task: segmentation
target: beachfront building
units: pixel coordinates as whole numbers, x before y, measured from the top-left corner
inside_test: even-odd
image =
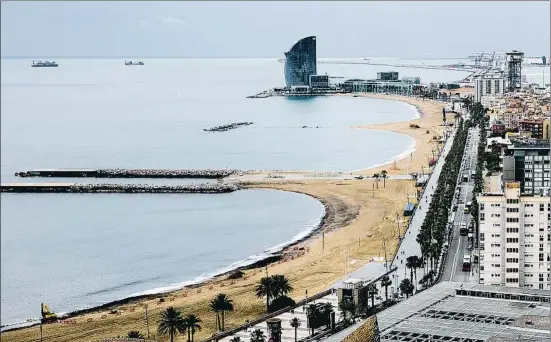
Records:
[[[395,81],[367,80],[363,79],[349,79],[340,84],[340,87],[346,91],[351,92],[376,93],[380,93],[402,95],[410,96],[413,94],[422,92],[425,87],[419,84],[415,84],[408,81],[399,80]]]
[[[493,73],[485,74],[478,76],[474,80],[474,84],[475,88],[474,93],[474,103],[479,102],[486,108],[490,108],[495,100],[495,99],[504,95],[505,89],[505,75],[500,72],[495,72]]]
[[[549,290],[549,261],[550,235],[549,218],[551,210],[550,197],[535,195],[522,195],[520,182],[506,182],[503,193],[483,193],[477,196],[479,207],[479,223],[480,259],[479,283],[486,285],[498,285],[510,287],[532,288]]]
[[[289,51],[285,53],[285,64],[284,68],[285,74],[285,78],[287,87],[300,86],[310,86],[310,75],[317,75],[316,58],[316,36],[311,36],[299,40]]]
[[[519,182],[520,186],[520,190],[522,194],[532,194],[549,196],[550,182],[550,149],[549,140],[543,140],[528,139],[524,140],[512,140],[512,145],[509,145],[503,156],[503,182]]]

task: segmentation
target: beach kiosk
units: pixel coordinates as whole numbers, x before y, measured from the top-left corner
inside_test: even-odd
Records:
[[[267,325],[269,334],[269,341],[276,342],[281,342],[281,336],[282,332],[281,327],[281,320],[277,318],[271,318],[267,320],[266,321]]]
[[[344,281],[342,286],[338,290],[337,294],[339,303],[345,300],[350,300],[358,307],[366,307],[368,303],[368,288],[361,279],[355,278],[351,278]]]

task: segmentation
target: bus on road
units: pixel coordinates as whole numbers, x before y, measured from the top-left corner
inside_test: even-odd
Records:
[[[463,259],[463,263],[462,270],[468,272],[472,271],[471,270],[471,261],[470,256],[469,254],[465,254]]]

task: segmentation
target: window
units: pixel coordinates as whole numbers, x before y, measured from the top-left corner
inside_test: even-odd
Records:
[[[500,254],[491,254],[491,257],[500,257]]]
[[[518,268],[506,268],[506,272],[509,273],[518,273]]]
[[[525,214],[524,217],[526,218],[530,218],[534,217],[534,214]]]
[[[491,214],[491,217],[495,217],[499,218],[500,216],[500,214]]]
[[[526,208],[535,206],[532,204],[526,204],[528,203],[524,204],[525,209]],[[527,170],[526,172],[529,172],[527,171],[531,172],[531,170]]]
[[[516,228],[506,228],[507,233],[518,233],[518,230],[520,229]]]
[[[506,278],[506,282],[509,283],[518,283],[518,278]]]
[[[499,267],[497,268],[501,267],[500,264],[491,264],[492,267]]]
[[[508,199],[506,200],[507,204],[517,204],[519,203],[519,199]]]
[[[491,80],[487,80],[486,85],[486,94],[488,95],[492,94],[491,89]]]
[[[491,234],[491,237],[498,238],[500,237],[500,234]],[[483,234],[482,232],[481,234]]]
[[[519,212],[519,208],[510,208],[508,207],[506,211],[509,212]]]
[[[518,263],[519,259],[517,258],[506,258],[506,262],[509,263]]]
[[[491,244],[491,247],[501,247],[501,244]]]
[[[545,210],[545,204],[541,203],[543,204],[540,204],[540,212],[546,211]]]
[[[493,223],[493,227],[500,227],[500,223]]]
[[[496,94],[500,92],[500,80],[495,80],[494,83],[494,88],[495,94]]]
[[[506,241],[508,243],[518,243],[518,238],[507,238]]]
[[[496,204],[491,204],[491,207],[500,207],[500,204],[498,203]],[[485,204],[481,204],[483,210],[483,205]]]
[[[507,217],[506,222],[513,223],[519,222],[519,218]]]
[[[484,234],[486,233],[480,233],[480,241],[483,242],[484,240]]]
[[[506,248],[506,252],[509,253],[518,253],[518,248]]]

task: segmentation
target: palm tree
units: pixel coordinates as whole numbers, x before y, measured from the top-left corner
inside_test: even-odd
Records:
[[[141,339],[145,339],[144,335],[143,335],[138,331],[129,331],[127,335],[127,338]]]
[[[306,315],[309,321],[309,323],[311,330],[311,335],[314,335],[315,332],[314,323],[318,318],[320,315],[320,310],[318,306],[318,305],[312,303],[306,307]]]
[[[422,268],[423,268],[424,264],[423,258],[421,257],[416,256],[416,259],[414,264],[414,268],[415,272],[414,271],[415,281],[415,288],[418,288],[416,287],[417,283],[417,269]]]
[[[195,315],[193,314],[188,314],[184,319],[185,324],[188,334],[188,341],[194,342],[194,335],[196,331],[201,331],[202,328],[199,323],[202,323],[202,320]],[[191,334],[191,338],[190,340],[190,336]]]
[[[158,325],[157,332],[162,335],[169,335],[170,339],[170,342],[174,342],[174,336],[179,332],[184,333],[186,329],[184,320],[181,315],[180,311],[175,309],[171,306],[164,310],[160,314],[160,318],[158,321]]]
[[[231,312],[234,310],[233,301],[229,299],[227,295],[223,293],[219,293],[221,294],[216,295],[214,299],[212,299],[209,306],[211,310],[216,313],[216,317],[217,321],[218,329],[222,331],[225,329],[225,312]]]
[[[375,177],[375,182],[378,190],[378,181],[380,177],[380,174],[379,173],[375,173],[373,176],[374,179]]]
[[[406,299],[407,298],[413,293],[414,287],[410,280],[406,278],[407,279],[402,280],[399,287],[402,293],[406,295]]]
[[[259,298],[266,297],[266,310],[268,313],[269,309],[270,299],[271,299],[274,293],[273,278],[269,277],[262,277],[259,282],[255,288],[256,296]]]
[[[416,256],[409,256],[406,260],[406,268],[410,270],[410,282],[413,283],[413,269],[415,264],[416,266]]]
[[[345,322],[349,322],[350,318],[352,321],[352,323],[355,323],[355,316],[357,311],[357,307],[355,303],[351,300],[342,300],[339,304],[339,310],[341,311],[343,319]]]
[[[263,331],[259,329],[255,329],[251,334],[250,338],[250,342],[265,342],[266,340],[266,336],[265,336]]]
[[[234,336],[236,337],[231,338],[229,342],[242,342],[241,338],[238,336]]]
[[[290,322],[290,326],[294,328],[295,334],[295,342],[297,342],[297,331],[301,324],[300,320],[298,318],[294,317],[295,318],[292,318]]]
[[[388,177],[388,172],[386,170],[382,170],[381,173],[381,178],[383,178],[384,189],[385,187],[386,189],[386,180]]]
[[[371,298],[372,304],[372,308],[374,308],[374,300],[375,294],[379,293],[378,292],[378,288],[377,290],[376,284],[372,283],[373,284],[369,284],[367,289],[368,293],[368,294]]]
[[[272,275],[272,283],[273,285],[274,297],[284,296],[293,291],[293,287],[289,284],[289,280],[283,275]]]
[[[392,282],[388,276],[384,276],[381,281],[381,286],[385,287],[385,300],[388,301],[388,288],[392,283]]]
[[[331,324],[331,320],[330,317],[332,312],[334,312],[333,306],[331,303],[327,302],[326,303],[322,303],[320,306],[320,313],[321,315],[329,318],[327,321],[327,328],[330,328]]]

